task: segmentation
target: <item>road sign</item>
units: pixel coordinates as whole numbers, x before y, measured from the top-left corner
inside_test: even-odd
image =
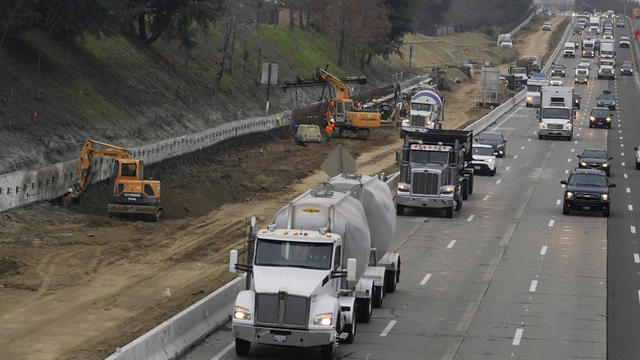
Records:
[[[636,30],[632,33],[635,35],[635,39],[633,40],[638,40],[640,35],[640,31],[638,30]]]
[[[271,85],[276,85],[278,78],[278,64],[274,63],[262,63],[262,69],[261,84],[265,85],[268,83]]]
[[[640,17],[640,8],[635,8],[633,9],[632,18],[633,18],[636,19],[634,18]]]

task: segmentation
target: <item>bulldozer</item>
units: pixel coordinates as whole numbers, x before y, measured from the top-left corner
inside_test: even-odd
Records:
[[[123,215],[140,215],[151,216],[152,220],[159,221],[163,216],[163,209],[161,203],[161,183],[157,180],[144,180],[143,173],[143,159],[134,159],[130,151],[121,147],[89,139],[83,145],[80,156],[80,160],[76,172],[74,182],[68,193],[63,196],[63,205],[68,206],[79,198],[86,190],[90,182],[93,158],[97,156],[115,160],[114,169],[114,177],[111,203],[107,206],[108,216]]]

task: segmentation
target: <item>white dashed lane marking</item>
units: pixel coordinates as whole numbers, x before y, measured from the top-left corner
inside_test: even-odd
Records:
[[[517,346],[520,344],[523,333],[523,329],[522,328],[518,328],[515,333],[512,344],[515,346]],[[640,294],[640,291],[639,292]]]
[[[538,282],[537,280],[532,280],[530,285],[529,292],[535,292],[537,288]]]
[[[420,285],[424,285],[428,282],[432,275],[431,273],[427,273],[420,282]]]
[[[456,242],[456,240],[451,240],[447,246],[447,249],[451,249],[454,245]]]

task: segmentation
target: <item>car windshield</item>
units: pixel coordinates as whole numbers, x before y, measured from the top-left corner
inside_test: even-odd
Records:
[[[585,75],[587,74],[587,70],[583,69],[579,69],[577,72],[578,75]]]
[[[562,65],[554,65],[553,69],[556,70],[564,70],[564,66]]]
[[[495,133],[482,133],[478,136],[478,140],[483,141],[501,141],[502,139],[501,134]]]
[[[420,111],[431,111],[432,109],[432,104],[416,103],[411,103],[411,110]]]
[[[472,147],[473,155],[477,155],[488,156],[494,155],[493,149],[489,147]]]
[[[606,180],[603,175],[591,174],[573,174],[568,181],[569,185],[580,186],[587,186],[606,187]]]
[[[410,154],[410,163],[428,163],[449,164],[449,153],[444,151],[432,151],[416,150],[412,150]]]
[[[569,120],[570,118],[570,113],[569,109],[563,108],[545,108],[542,112],[542,117],[544,118],[555,119],[564,119]]]
[[[265,266],[294,267],[323,270],[327,270],[331,269],[332,252],[333,244],[299,242],[276,240],[258,239],[255,258],[255,265]]]
[[[591,113],[591,116],[598,117],[606,117],[610,116],[610,113],[608,109],[593,109]]]
[[[621,36],[620,41],[629,41],[629,38],[627,37],[622,37]]]
[[[560,77],[552,77],[551,80],[554,81],[562,81],[562,78]]]
[[[599,99],[606,100],[612,100],[613,98],[614,97],[610,94],[602,94],[598,96]]]
[[[590,158],[603,159],[607,159],[607,155],[606,152],[599,150],[585,150],[582,155],[583,158]]]

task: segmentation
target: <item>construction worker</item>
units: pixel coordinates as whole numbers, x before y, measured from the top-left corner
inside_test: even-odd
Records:
[[[281,118],[278,112],[276,115],[276,120],[279,128],[281,125]]]
[[[335,124],[335,120],[332,118],[331,118],[328,123],[324,130],[327,135],[327,144],[329,144],[331,139],[332,134],[334,131]]]

